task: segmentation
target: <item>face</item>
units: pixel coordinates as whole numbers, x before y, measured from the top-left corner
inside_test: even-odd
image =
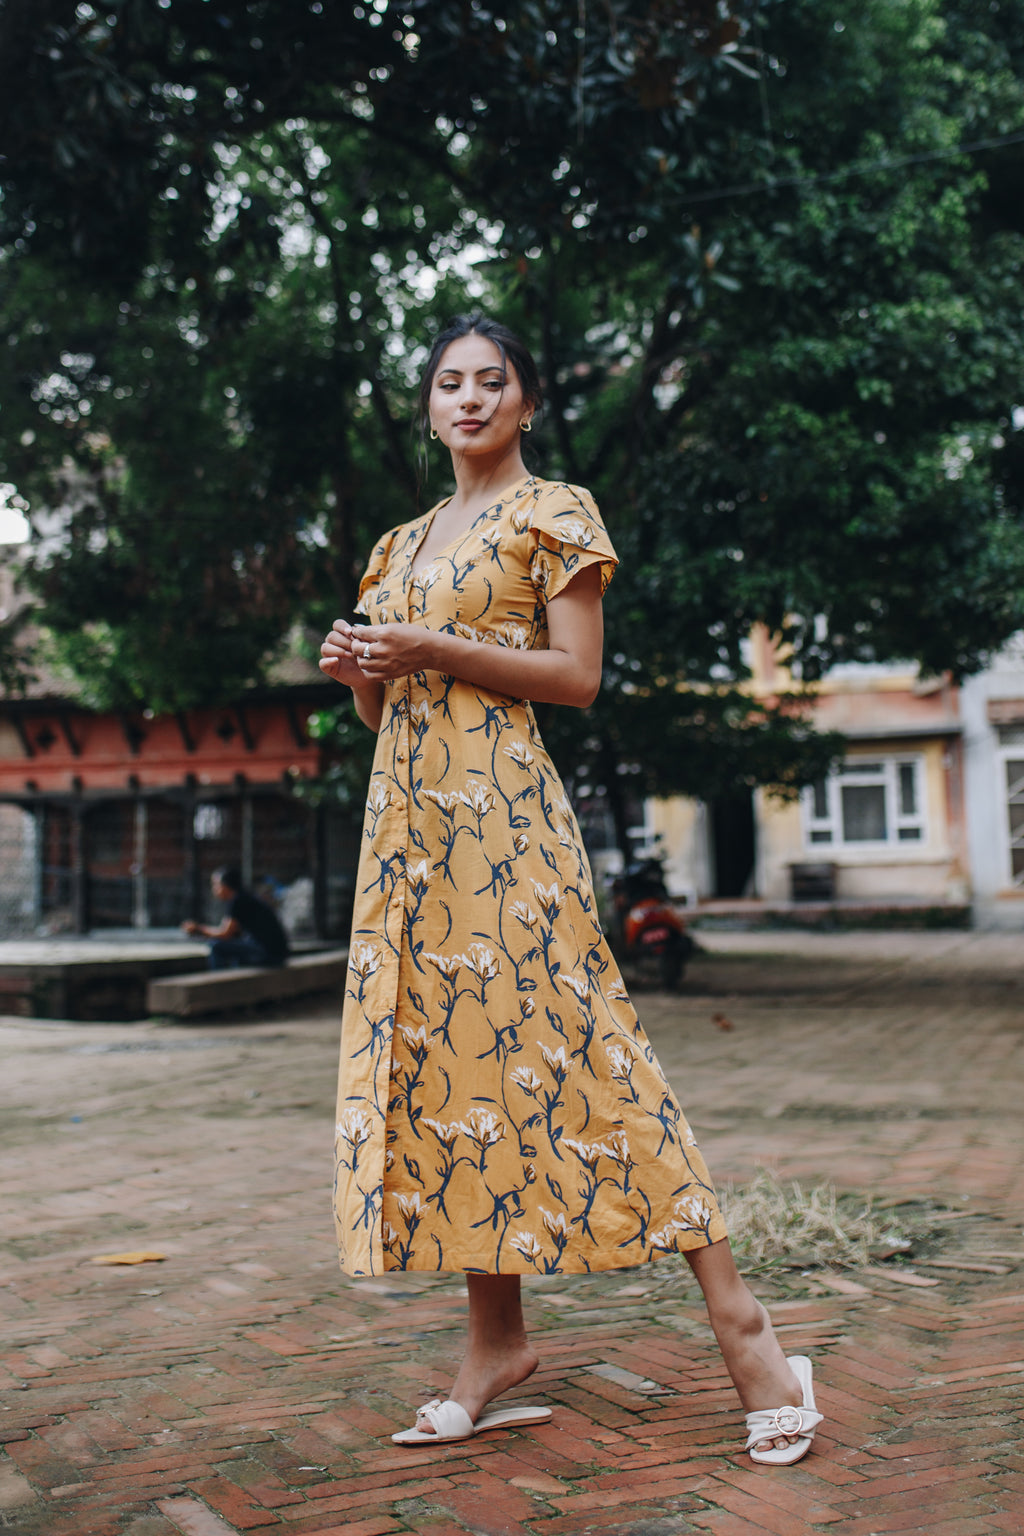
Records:
[[[519,379],[511,365],[505,370],[498,347],[488,338],[472,333],[452,342],[442,354],[432,382],[429,401],[431,423],[441,439],[454,454],[496,453],[518,443],[521,422],[533,415],[532,407],[526,406]]]

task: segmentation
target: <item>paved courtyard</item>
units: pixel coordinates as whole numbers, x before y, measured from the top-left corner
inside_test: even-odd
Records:
[[[813,1453],[796,1469],[754,1468],[742,1453],[742,1420],[692,1285],[671,1266],[528,1283],[526,1303],[544,1363],[519,1397],[553,1406],[550,1423],[441,1448],[394,1447],[388,1436],[451,1379],[463,1311],[458,1280],[405,1275],[352,1283],[336,1272],[328,1200],[338,1008],[335,1001],[191,1026],[0,1022],[3,1269],[0,1275],[0,1527],[33,1536],[223,1536],[256,1530],[298,1536],[479,1533],[483,1536],[640,1536],[924,1532],[968,1536],[1024,1531],[1024,1230],[1022,1066],[1024,1047],[1024,938],[970,933],[804,935],[708,933],[681,997],[638,996],[641,1013],[719,1181],[745,1181],[762,1165],[782,1178],[872,1193],[918,1225],[912,1256],[837,1272],[798,1268],[754,1276],[790,1351],[812,1353],[824,1423]],[[129,1249],[166,1255],[135,1266],[95,1266],[92,1258]]]

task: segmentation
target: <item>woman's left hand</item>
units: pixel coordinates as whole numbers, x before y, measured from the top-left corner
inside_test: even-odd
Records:
[[[351,635],[353,656],[364,675],[369,679],[382,682],[431,668],[431,632],[418,625],[406,623],[390,623],[378,625],[359,625],[352,628]]]

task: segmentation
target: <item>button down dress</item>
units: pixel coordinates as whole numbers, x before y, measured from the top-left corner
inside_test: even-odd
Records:
[[[387,683],[365,817],[343,1018],[336,1143],[335,1210],[342,1268],[356,1276],[396,1269],[550,1274],[618,1268],[718,1240],[726,1232],[705,1164],[629,1001],[599,924],[590,873],[575,817],[537,730],[530,704],[436,672],[420,672]],[[386,533],[373,551],[360,592],[360,609],[371,623],[408,622],[496,645],[532,650],[548,646],[546,603],[586,566],[598,563],[606,587],[617,559],[592,497],[579,487],[531,478],[511,487],[421,573],[411,570],[433,513]]]

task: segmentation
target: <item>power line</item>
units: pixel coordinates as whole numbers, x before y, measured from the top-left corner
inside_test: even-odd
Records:
[[[870,162],[860,162],[835,170],[808,176],[773,177],[762,181],[752,182],[686,196],[687,205],[709,202],[734,197],[745,197],[784,188],[816,185],[844,179],[962,156],[1024,143],[1024,130],[1009,134],[959,145],[951,148],[892,157]]]

